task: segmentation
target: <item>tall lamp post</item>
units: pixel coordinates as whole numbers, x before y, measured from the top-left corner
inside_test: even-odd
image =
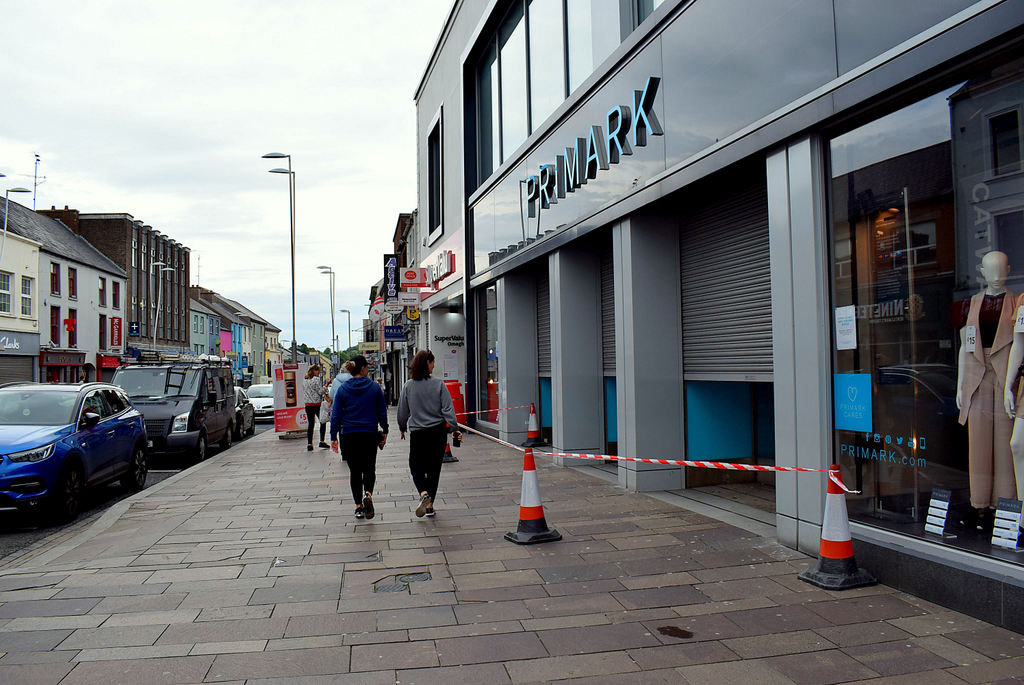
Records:
[[[322,274],[329,275],[330,279],[330,300],[331,314],[332,334],[331,338],[335,353],[337,353],[338,342],[335,332],[335,316],[334,312],[335,298],[335,272],[330,266],[317,266]]]
[[[0,237],[0,263],[2,263],[3,252],[6,240],[8,221],[9,194],[13,192],[18,193],[24,193],[31,192],[29,189],[20,187],[6,189],[5,193],[4,216],[2,237]],[[6,175],[0,174],[0,178]]]
[[[157,348],[157,333],[162,312],[162,293],[164,288],[160,282],[161,278],[159,273],[164,272],[174,272],[173,268],[165,266],[162,261],[152,263],[153,266],[161,266],[155,273],[155,279],[157,287],[159,288],[158,293],[157,311],[154,318],[153,335],[153,346],[155,352]]]
[[[288,168],[275,168],[268,171],[272,173],[288,174],[289,178],[290,239],[291,277],[291,307],[293,330],[291,349],[291,362],[297,361],[296,325],[295,310],[295,197],[295,173],[291,168],[291,155],[277,152],[272,152],[262,155],[263,159],[279,159],[286,158],[288,162]]]
[[[346,309],[340,309],[339,312],[346,313],[348,316],[347,324],[348,334],[348,345],[347,350],[351,348],[351,314],[350,310]]]

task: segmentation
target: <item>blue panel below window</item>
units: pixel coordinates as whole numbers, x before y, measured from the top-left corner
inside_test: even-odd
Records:
[[[605,425],[605,438],[607,442],[617,442],[617,412],[616,389],[616,377],[604,377],[604,403]]]
[[[551,428],[553,424],[551,406],[552,388],[551,379],[547,377],[542,377],[539,379],[540,391],[540,420],[542,428]]]
[[[753,433],[753,422],[751,394],[751,384],[736,382],[686,382],[686,416],[687,460],[728,460],[752,457]]]

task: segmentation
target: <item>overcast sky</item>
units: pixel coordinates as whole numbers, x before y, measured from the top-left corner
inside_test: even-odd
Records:
[[[323,348],[331,343],[328,278],[314,268],[323,263],[336,269],[336,308],[351,308],[353,329],[358,327],[366,311],[370,286],[382,276],[381,255],[388,251],[398,215],[416,208],[415,90],[452,2],[448,0],[392,0],[370,3],[352,0],[272,2],[268,0],[196,2],[5,0],[3,16],[5,60],[0,156],[3,187],[31,186],[35,152],[41,156],[36,208],[69,206],[85,213],[126,212],[192,249],[192,280],[237,300],[281,328],[283,340],[291,337],[287,175],[266,173],[287,160],[262,160],[266,152],[290,153],[296,176],[296,307],[298,340]],[[343,348],[347,343],[345,314],[339,314],[335,326]],[[31,194],[11,196],[31,208]]]

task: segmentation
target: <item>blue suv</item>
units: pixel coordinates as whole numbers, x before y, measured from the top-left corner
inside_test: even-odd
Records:
[[[144,487],[148,472],[146,453],[147,439],[142,416],[121,389],[105,383],[65,384],[10,383],[0,386],[0,509],[47,510],[56,520],[69,521],[78,515],[84,489],[118,479],[127,490],[139,490]]]

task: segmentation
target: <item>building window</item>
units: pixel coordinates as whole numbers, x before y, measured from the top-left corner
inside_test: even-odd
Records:
[[[147,267],[146,262],[146,253],[144,249],[141,253],[141,263],[140,265],[142,270],[146,270]]]
[[[1021,149],[1019,111],[1015,109],[994,116],[989,120],[993,165],[993,171],[997,175],[1018,171],[1021,167]]]
[[[61,334],[61,321],[60,306],[50,306],[50,341],[51,345],[60,346],[62,337]]]
[[[205,333],[205,317],[200,316],[198,321],[199,323],[199,332],[201,333]]]
[[[0,313],[7,314],[12,314],[12,274],[5,272],[0,272]]]
[[[427,139],[428,167],[428,233],[432,234],[442,229],[443,216],[442,209],[442,113],[439,113],[437,121]]]
[[[68,297],[71,299],[77,299],[77,269],[72,267],[68,267]]]
[[[99,306],[106,307],[106,279],[102,277],[99,278],[98,298],[98,302]]]
[[[1009,125],[1004,117],[1005,102],[1020,98],[1024,77],[996,68],[851,130],[842,131],[829,140],[833,327],[833,457],[842,467],[844,480],[863,491],[846,497],[850,520],[919,537],[925,536],[930,502],[934,496],[948,502],[948,516],[941,520],[933,541],[1021,564],[1019,556],[992,544],[992,516],[1000,498],[1023,499],[1012,465],[1024,455],[1013,453],[1024,425],[1003,411],[1004,388],[1019,381],[1017,369],[992,371],[1024,345],[1024,333],[1015,332],[1016,313],[1024,301],[1024,214],[1004,208],[1024,206],[1024,188],[991,178],[1015,154],[1013,145],[1002,143],[1010,158],[991,155]],[[1009,393],[1018,415],[1024,415],[1024,393]],[[970,440],[970,434],[1007,435],[997,441]],[[955,531],[956,536],[942,537],[942,530]]]
[[[72,348],[77,347],[77,309],[68,309],[68,316],[67,330],[68,342],[68,347]]]
[[[112,281],[112,307],[115,309],[120,309],[120,282],[116,281]]]
[[[31,317],[33,313],[33,283],[34,279],[26,276],[22,276],[21,283],[21,315],[24,317]]]
[[[535,128],[549,116],[565,99],[567,95],[565,70],[563,65],[564,57],[564,24],[562,0],[530,0],[528,7],[530,21],[529,26],[530,103],[531,119]],[[574,4],[575,0],[571,0],[569,4]]]
[[[511,9],[503,22],[498,34],[498,46],[500,58],[502,138],[503,157],[507,158],[526,138],[530,132],[528,106],[526,59],[526,26],[522,3],[518,2]]]
[[[481,346],[479,350],[479,408],[495,411],[486,411],[479,416],[486,421],[497,423],[498,419],[499,361],[497,341],[497,309],[496,286],[492,284],[481,292],[478,304],[481,315],[478,320],[480,328],[478,338]]]
[[[106,335],[107,325],[107,319],[106,315],[100,314],[99,317],[99,331],[98,338],[100,350],[107,349]]]
[[[51,262],[50,283],[50,289],[51,295],[61,295],[60,264]]]
[[[662,4],[664,0],[636,0],[636,11],[637,15],[636,20],[637,24],[641,23],[649,16],[653,13],[656,8]]]

